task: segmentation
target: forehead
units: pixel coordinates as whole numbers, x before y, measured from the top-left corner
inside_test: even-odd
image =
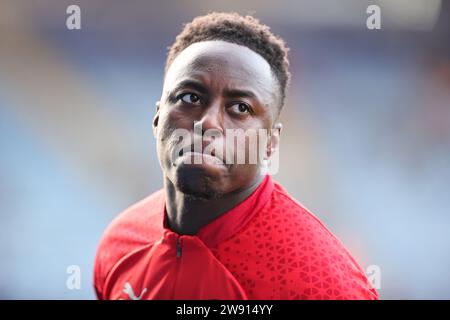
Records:
[[[167,71],[164,83],[164,89],[168,90],[177,83],[182,80],[188,78],[195,78],[216,86],[227,86],[240,89],[247,88],[254,90],[265,100],[270,99],[276,99],[278,89],[276,80],[271,70],[269,63],[260,55],[247,47],[223,41],[205,41],[192,44],[181,52],[174,60]],[[265,101],[266,104],[274,101]]]

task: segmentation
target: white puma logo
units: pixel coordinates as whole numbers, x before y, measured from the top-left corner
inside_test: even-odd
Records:
[[[144,288],[139,296],[136,296],[134,292],[130,283],[128,282],[126,282],[124,286],[123,292],[127,294],[130,298],[132,300],[141,300],[143,295],[144,295],[147,290],[147,288]]]

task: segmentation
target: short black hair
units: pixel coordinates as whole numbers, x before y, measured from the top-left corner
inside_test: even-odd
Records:
[[[168,48],[168,54],[165,66],[165,73],[171,64],[179,53],[192,44],[198,42],[212,40],[221,40],[245,46],[259,54],[268,62],[280,86],[281,101],[280,110],[283,107],[286,94],[286,90],[290,80],[288,53],[288,49],[283,39],[273,34],[268,26],[263,24],[257,19],[249,15],[243,16],[233,12],[228,13],[218,12],[212,12],[206,15],[197,17],[191,22],[184,25],[183,29],[176,39],[172,46]]]

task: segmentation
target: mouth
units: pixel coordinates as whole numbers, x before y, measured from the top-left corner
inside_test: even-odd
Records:
[[[199,151],[199,150],[195,148],[193,143],[190,147],[184,148],[180,151],[179,158],[190,158],[190,164],[198,165],[202,164],[215,165],[225,165],[224,160],[217,154],[214,149],[207,153],[204,152],[207,145],[203,144],[203,151]]]

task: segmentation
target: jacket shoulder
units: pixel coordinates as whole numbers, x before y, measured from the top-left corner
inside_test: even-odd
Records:
[[[103,287],[103,284],[109,272],[120,259],[126,255],[144,246],[152,243],[156,241],[161,237],[163,230],[163,225],[165,198],[163,190],[159,190],[123,211],[108,225],[101,238],[97,249],[94,270],[94,284],[98,298],[102,298],[101,292]]]

